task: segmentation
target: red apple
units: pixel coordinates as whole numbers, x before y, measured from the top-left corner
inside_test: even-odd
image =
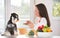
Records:
[[[40,26],[39,25],[38,30],[40,30],[44,28],[44,25]]]
[[[42,30],[44,27],[44,25],[42,25]]]

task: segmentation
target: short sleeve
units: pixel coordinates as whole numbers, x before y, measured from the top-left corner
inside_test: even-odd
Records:
[[[47,21],[46,18],[41,18],[41,21],[38,23],[41,25],[45,25],[43,26],[47,25]]]
[[[47,25],[47,21],[46,18],[41,18],[40,22],[36,24],[34,24],[34,29],[37,29],[39,27],[37,26],[45,25],[43,26]]]

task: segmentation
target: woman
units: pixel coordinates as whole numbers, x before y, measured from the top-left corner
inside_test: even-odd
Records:
[[[46,26],[46,24],[49,28],[50,27],[50,23],[47,10],[45,5],[43,4],[39,4],[35,6],[35,16],[37,21],[34,21],[38,23],[35,23],[38,25],[36,26],[35,24],[35,28],[42,25]]]
[[[36,20],[34,25],[31,21],[27,21],[26,25],[27,24],[28,24],[30,28],[35,28],[36,30],[38,26],[42,26],[42,25],[46,26],[46,24],[49,28],[50,27],[50,23],[47,11],[46,6],[43,4],[39,4],[35,6],[35,20]]]

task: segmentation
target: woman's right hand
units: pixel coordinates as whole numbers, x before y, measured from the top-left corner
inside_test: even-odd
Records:
[[[30,21],[28,21],[25,23],[24,24],[29,26],[30,28],[34,28],[34,24]]]

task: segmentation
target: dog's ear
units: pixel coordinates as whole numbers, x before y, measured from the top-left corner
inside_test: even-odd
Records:
[[[13,13],[12,13],[10,17],[10,21],[11,20],[16,17],[14,16],[17,14]]]
[[[12,20],[12,16],[10,16],[10,20]]]

